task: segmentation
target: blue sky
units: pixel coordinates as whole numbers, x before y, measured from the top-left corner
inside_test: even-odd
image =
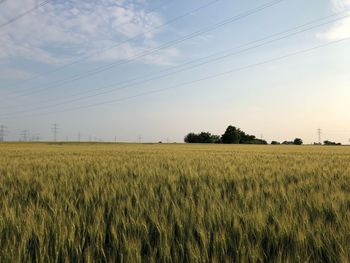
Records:
[[[85,141],[90,137],[110,141],[116,136],[119,141],[136,141],[140,135],[143,141],[181,141],[186,133],[204,131],[222,134],[228,124],[237,126],[247,132],[269,140],[290,140],[299,136],[307,143],[317,141],[317,128],[323,129],[322,138],[348,143],[350,136],[349,84],[350,52],[350,41],[335,42],[350,37],[349,0],[289,0],[275,1],[269,0],[235,1],[229,0],[205,1],[133,0],[60,1],[54,0],[8,25],[2,26],[13,18],[39,4],[42,0],[8,0],[0,4],[0,123],[8,127],[7,139],[18,140],[22,130],[29,130],[31,135],[39,135],[45,141],[53,138],[51,128],[54,122],[59,125],[59,139],[76,140],[79,132]],[[289,57],[292,53],[320,46],[327,43],[334,44]],[[294,35],[276,34],[296,27]],[[213,78],[207,78],[230,70],[232,73]],[[214,26],[231,18],[225,25]],[[269,42],[255,42],[262,39]]]

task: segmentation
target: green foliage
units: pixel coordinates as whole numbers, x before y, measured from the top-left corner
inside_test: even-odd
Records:
[[[292,141],[285,141],[281,144],[288,145],[302,145],[303,143],[302,139],[298,138],[296,138]]]
[[[350,149],[346,147],[280,147],[276,146],[262,147],[246,145],[180,145],[157,144],[151,145],[113,144],[29,144],[0,144],[0,262],[180,262],[350,262],[350,224]]]
[[[302,139],[298,138],[295,138],[293,142],[294,145],[302,145],[303,143]]]
[[[231,126],[228,126],[225,132],[222,136],[222,142],[225,144],[239,144],[241,139],[241,131],[235,127],[230,125]]]
[[[233,126],[228,126],[225,132],[222,136],[222,139],[221,139],[224,144],[266,144],[268,143],[264,140],[259,139],[252,135],[247,134],[239,129]]]
[[[327,146],[331,145],[335,145],[339,146],[342,144],[340,143],[333,142],[331,141],[325,140],[324,143],[324,145],[328,145]]]
[[[207,132],[202,132],[198,134],[192,133],[190,133],[185,136],[184,141],[187,143],[220,143],[220,137],[216,135],[212,135],[211,133]]]
[[[221,137],[217,135],[212,135],[211,133],[207,132],[202,132],[198,134],[192,133],[187,134],[183,140],[187,143],[213,143],[236,144],[266,144],[268,143],[264,140],[257,139],[255,136],[247,134],[240,130],[240,129],[230,125],[231,126],[228,126],[225,132]]]

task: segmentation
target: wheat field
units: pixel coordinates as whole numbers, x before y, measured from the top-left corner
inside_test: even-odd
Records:
[[[5,143],[0,145],[0,262],[350,262],[350,147],[288,146],[256,146],[157,144],[87,144]]]

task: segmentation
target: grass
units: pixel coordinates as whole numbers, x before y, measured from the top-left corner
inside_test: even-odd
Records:
[[[350,262],[350,147],[274,146],[174,145],[92,144],[40,144],[9,143],[0,145],[0,262]]]

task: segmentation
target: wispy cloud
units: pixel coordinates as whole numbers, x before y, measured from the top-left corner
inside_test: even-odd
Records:
[[[147,56],[142,56],[150,50],[152,50],[157,47],[149,43],[145,44],[147,45],[141,46],[132,46],[128,44],[123,44],[114,49],[109,49],[105,51],[101,52],[96,56],[92,59],[99,61],[100,60],[110,61],[121,60],[126,60],[129,58],[134,58],[139,60],[146,64],[167,65],[173,65],[172,58],[178,57],[178,52],[176,48],[170,48],[159,50],[156,52]],[[104,44],[106,47],[108,44]]]
[[[350,4],[350,0],[331,0],[331,2],[333,6],[334,9],[339,11],[340,10],[345,10],[343,9],[349,8]]]
[[[350,18],[348,18],[338,22],[333,26],[331,27],[325,32],[318,34],[318,37],[326,39],[332,41],[342,39],[348,37],[350,37]],[[331,4],[332,4],[334,10],[338,12],[343,11],[350,8],[350,0],[331,0]]]
[[[161,14],[154,12],[147,12],[149,2],[142,0],[138,1],[124,0],[102,0],[97,2],[92,0],[80,1],[54,1],[17,21],[3,28],[0,32],[0,59],[22,58],[50,64],[61,64],[80,56],[84,56],[97,53],[102,50],[109,49],[109,53],[101,52],[99,56],[94,56],[94,60],[112,60],[124,59],[129,55],[137,54],[141,51],[152,47],[151,43],[156,43],[157,32],[151,29],[163,23]],[[0,24],[21,13],[31,8],[42,0],[25,0],[21,1],[7,1],[3,3],[0,12]],[[176,50],[170,49],[158,54],[162,58],[142,60],[148,63],[166,62],[176,54]],[[137,40],[127,42],[117,49],[112,49],[118,42],[137,36]]]
[[[27,79],[31,77],[31,74],[25,71],[19,69],[11,68],[3,68],[5,69],[0,69],[0,78],[3,79]]]

